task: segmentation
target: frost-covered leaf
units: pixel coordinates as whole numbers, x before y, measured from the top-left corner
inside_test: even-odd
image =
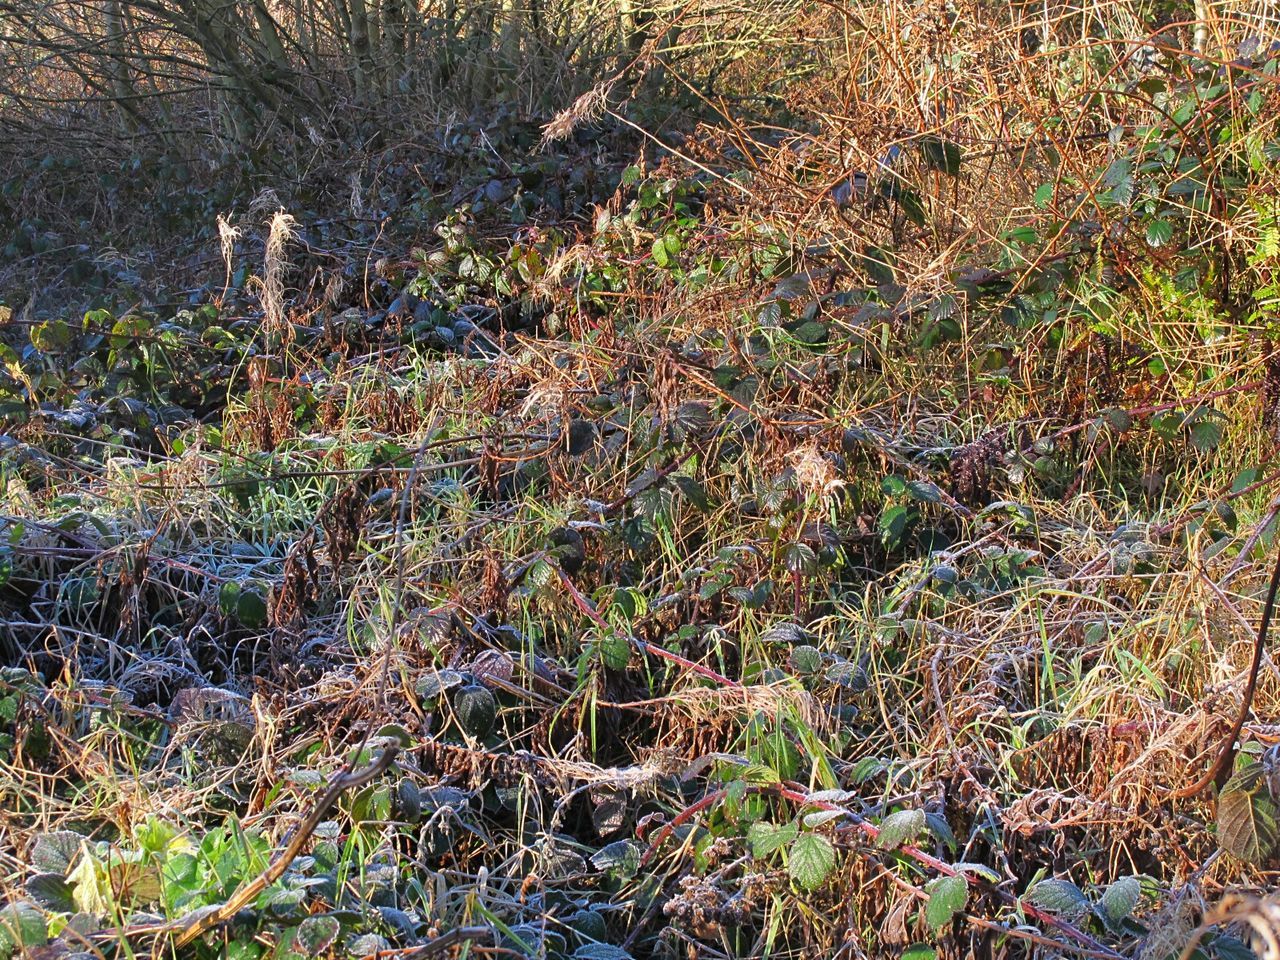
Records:
[[[890,850],[914,841],[927,830],[927,823],[924,811],[916,809],[908,809],[895,812],[884,818],[879,826],[878,847]]]
[[[27,894],[40,905],[51,911],[69,913],[76,911],[71,888],[62,875],[54,873],[42,873],[34,875],[27,879],[24,885]]]
[[[822,810],[810,813],[804,816],[803,820],[805,828],[812,829],[831,821],[843,818],[845,815],[843,811],[839,810]]]
[[[1277,805],[1261,782],[1263,769],[1261,764],[1254,762],[1245,766],[1224,785],[1218,804],[1217,824],[1220,844],[1230,854],[1249,863],[1263,864],[1275,851],[1280,832],[1277,822]]]
[[[0,955],[16,954],[18,956],[27,956],[34,948],[44,946],[48,941],[48,933],[45,918],[39,909],[28,903],[17,903],[0,908]]]
[[[747,837],[753,856],[759,859],[764,859],[786,846],[798,837],[798,826],[795,822],[779,825],[757,820],[748,827]]]
[[[472,684],[459,689],[454,696],[453,705],[460,724],[467,733],[476,738],[484,738],[492,729],[496,720],[497,704],[493,694],[486,688],[477,684]]]
[[[972,874],[978,876],[991,883],[999,883],[1001,878],[997,871],[990,867],[984,864],[965,862],[959,862],[952,865],[958,871]]]
[[[797,838],[790,848],[788,863],[788,873],[803,889],[812,890],[820,886],[826,879],[834,868],[836,863],[836,853],[834,847],[828,839],[818,834],[806,833]]]
[[[789,664],[796,673],[807,675],[817,673],[822,667],[822,655],[818,649],[810,645],[804,644],[794,647],[789,653]]]
[[[79,856],[83,840],[82,836],[71,831],[51,831],[40,835],[33,844],[29,854],[31,865],[41,873],[57,874],[65,878]]]
[[[1113,925],[1118,923],[1131,915],[1136,907],[1141,897],[1141,882],[1135,877],[1122,877],[1109,884],[1098,901],[1099,912],[1105,921]]]
[[[925,889],[929,896],[925,910],[925,921],[935,933],[939,933],[952,922],[956,915],[964,910],[968,897],[968,884],[963,876],[943,876],[931,881]]]
[[[339,921],[334,916],[311,916],[301,922],[297,929],[294,942],[296,947],[307,956],[320,956],[336,941],[341,929]]]
[[[572,956],[576,960],[633,960],[632,955],[622,948],[609,944],[596,942],[594,943],[587,943],[577,948]]]
[[[1087,912],[1090,906],[1088,899],[1082,891],[1072,882],[1056,878],[1048,878],[1039,882],[1026,893],[1023,900],[1033,906],[1051,913],[1069,917],[1078,917]]]
[[[597,869],[611,872],[626,879],[635,876],[639,869],[640,849],[637,844],[629,840],[619,840],[603,847],[590,857],[590,861]]]

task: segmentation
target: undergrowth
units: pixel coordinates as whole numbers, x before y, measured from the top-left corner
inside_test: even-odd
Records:
[[[773,124],[717,119],[634,156],[573,154],[601,130],[638,132],[605,93],[571,106],[502,175],[483,169],[401,214],[402,248],[288,215],[270,197],[208,229],[208,258],[195,295],[139,298],[136,279],[86,257],[82,313],[11,299],[0,357],[0,603],[1,952],[47,957],[214,956],[852,957],[1071,956],[1157,959],[1279,956],[1271,879],[1280,847],[1275,779],[1280,676],[1266,656],[1250,703],[1242,697],[1275,542],[1278,408],[1276,55],[1260,18],[1226,12],[1198,27],[1135,4],[1049,21],[981,4],[932,7],[885,4],[815,13],[803,27],[826,39],[780,89]],[[1227,782],[1181,797],[1213,762],[1241,709],[1250,711]]]

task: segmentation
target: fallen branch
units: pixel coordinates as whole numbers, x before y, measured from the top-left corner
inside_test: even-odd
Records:
[[[343,792],[365,785],[385,772],[391,765],[399,749],[398,745],[392,744],[385,748],[373,763],[361,770],[354,771],[345,769],[337,774],[311,811],[299,826],[288,844],[258,877],[239,888],[226,902],[211,909],[199,911],[186,923],[179,921],[174,932],[173,941],[176,947],[185,946],[212,929],[226,922],[247,906],[264,890],[279,879],[298,856],[316,828]]]

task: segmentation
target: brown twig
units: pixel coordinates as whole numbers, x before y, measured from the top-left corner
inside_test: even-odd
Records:
[[[1215,782],[1220,788],[1229,774],[1235,754],[1237,740],[1250,713],[1264,650],[1280,582],[1280,550],[1276,556],[1259,626],[1254,645],[1252,658],[1239,712],[1230,731],[1223,740],[1215,761],[1201,778],[1193,783],[1170,792],[1169,797],[1176,799],[1194,797]]]
[[[185,946],[217,926],[229,920],[250,903],[264,890],[279,879],[298,856],[318,825],[343,792],[365,785],[386,771],[394,760],[399,748],[393,743],[385,748],[373,763],[361,770],[339,772],[308,815],[298,827],[289,843],[261,874],[247,884],[243,884],[227,901],[209,912],[201,912],[189,923],[176,925],[173,941],[176,947]]]

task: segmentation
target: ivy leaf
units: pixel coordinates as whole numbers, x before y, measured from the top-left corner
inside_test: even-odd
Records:
[[[1073,882],[1055,878],[1047,878],[1034,885],[1024,896],[1023,900],[1033,906],[1051,913],[1069,917],[1079,917],[1088,911],[1090,904],[1084,893]]]
[[[885,818],[880,825],[880,830],[876,845],[882,849],[891,850],[913,841],[926,831],[927,823],[925,812],[917,809],[908,809],[894,812]]]
[[[1269,792],[1262,787],[1263,765],[1251,761],[1226,783],[1219,799],[1217,823],[1221,847],[1237,858],[1253,864],[1263,864],[1275,850],[1280,834],[1277,822],[1277,807]]]
[[[939,933],[952,922],[957,915],[964,910],[968,897],[968,884],[963,876],[942,876],[932,881],[926,886],[926,891],[929,895],[925,910],[925,920],[935,933]]]
[[[935,948],[929,944],[921,943],[915,943],[907,947],[902,954],[900,960],[936,960],[937,954]]]
[[[808,833],[799,837],[792,845],[789,852],[788,873],[804,890],[814,890],[823,883],[835,867],[836,861],[836,852],[830,841],[819,834]]]

